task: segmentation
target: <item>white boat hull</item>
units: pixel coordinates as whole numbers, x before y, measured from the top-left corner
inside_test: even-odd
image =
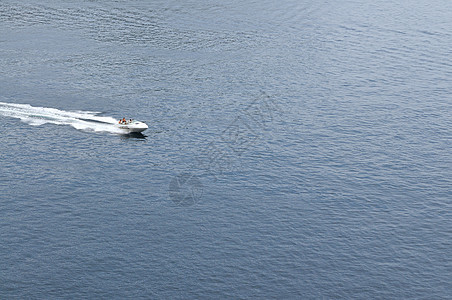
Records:
[[[126,133],[138,133],[142,132],[147,129],[148,129],[148,125],[142,122],[137,121],[133,121],[125,124],[117,124],[116,126]]]

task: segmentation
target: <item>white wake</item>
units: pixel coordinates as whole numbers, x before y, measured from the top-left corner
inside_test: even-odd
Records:
[[[88,111],[66,111],[53,108],[39,107],[35,107],[28,104],[17,104],[0,102],[0,115],[10,117],[17,118],[28,124],[37,126],[48,123],[60,125],[69,125],[79,130],[97,132],[121,133],[121,130],[114,125],[119,121],[111,117],[97,116],[101,113]]]

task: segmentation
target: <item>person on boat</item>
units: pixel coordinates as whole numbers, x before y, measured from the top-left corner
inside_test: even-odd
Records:
[[[122,121],[124,123],[122,124],[127,124],[127,122],[125,118],[125,116]]]
[[[132,123],[132,119],[131,120],[130,118],[129,123]]]

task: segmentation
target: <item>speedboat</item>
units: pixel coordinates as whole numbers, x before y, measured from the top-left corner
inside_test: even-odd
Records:
[[[148,125],[143,122],[133,120],[125,121],[125,122],[121,120],[116,126],[122,130],[127,133],[139,133],[147,129],[148,129]]]

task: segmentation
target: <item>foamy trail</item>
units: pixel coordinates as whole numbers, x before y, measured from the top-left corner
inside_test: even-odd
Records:
[[[111,117],[102,116],[98,116],[99,112],[83,111],[66,111],[53,108],[39,107],[35,107],[28,104],[17,104],[0,102],[0,115],[10,117],[17,118],[28,124],[36,126],[48,123],[60,125],[69,125],[79,130],[97,132],[121,133],[121,130],[115,126],[117,120]]]

